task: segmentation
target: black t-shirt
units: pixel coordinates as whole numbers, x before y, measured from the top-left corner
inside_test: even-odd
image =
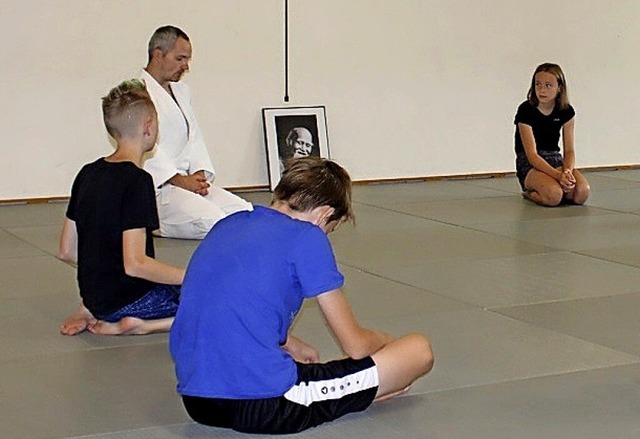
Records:
[[[536,144],[536,148],[538,152],[560,152],[559,146],[560,132],[563,125],[575,116],[575,111],[572,106],[562,110],[556,106],[550,115],[545,115],[541,112],[529,102],[525,100],[518,108],[514,122],[516,125],[515,140],[515,153],[524,153],[524,146],[517,125],[519,122],[531,126]]]
[[[155,286],[153,282],[129,276],[125,273],[123,258],[123,232],[131,229],[146,228],[146,255],[154,258],[154,250],[151,232],[159,226],[152,178],[148,173],[130,162],[110,163],[102,158],[83,167],[74,181],[66,216],[75,222],[78,235],[78,280],[80,292],[84,305],[96,316],[109,314],[140,298]]]

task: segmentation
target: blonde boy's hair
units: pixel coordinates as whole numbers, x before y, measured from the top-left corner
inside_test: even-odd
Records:
[[[110,90],[108,94],[102,98],[102,107],[104,122],[108,132],[115,140],[134,134],[135,130],[138,129],[144,118],[150,115],[156,116],[155,107],[146,89],[144,82],[138,79],[125,80],[117,86]]]

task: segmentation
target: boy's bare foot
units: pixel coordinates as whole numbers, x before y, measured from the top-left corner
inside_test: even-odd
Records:
[[[94,334],[107,335],[141,335],[159,332],[168,332],[174,319],[173,317],[169,318],[154,320],[145,320],[134,317],[126,317],[117,322],[111,323],[103,321],[99,321],[87,329]]]
[[[135,334],[142,324],[143,320],[135,317],[126,317],[117,322],[111,323],[100,320],[89,330],[94,334],[107,335],[120,335]]]
[[[88,329],[90,330],[97,322],[97,320],[85,306],[81,304],[76,312],[67,318],[60,329],[60,333],[64,335],[70,335],[70,336],[78,334]]]
[[[405,388],[398,391],[394,392],[378,397],[374,399],[374,402],[379,402],[386,401],[386,400],[394,398],[407,392],[410,390],[411,386],[410,385]]]

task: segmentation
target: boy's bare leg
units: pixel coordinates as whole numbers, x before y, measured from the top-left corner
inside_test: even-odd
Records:
[[[433,366],[433,355],[430,344],[427,338],[420,334],[408,334],[389,343],[371,356],[378,369],[379,385],[375,400],[382,401],[404,393],[414,381],[431,370]]]
[[[142,335],[169,331],[174,320],[174,317],[152,320],[145,320],[134,317],[125,317],[119,321],[112,323],[99,321],[87,329],[94,334],[107,335]]]
[[[82,303],[76,312],[67,318],[60,329],[61,334],[66,335],[76,335],[88,329],[90,330],[98,321]]]

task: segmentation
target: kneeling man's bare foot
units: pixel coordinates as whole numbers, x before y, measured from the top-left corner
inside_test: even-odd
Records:
[[[159,332],[168,332],[174,319],[174,317],[155,320],[145,320],[134,317],[126,317],[117,322],[111,323],[103,321],[99,321],[94,325],[88,329],[91,333],[103,335],[142,335]]]
[[[85,306],[81,304],[76,312],[67,318],[60,329],[60,333],[64,335],[76,335],[88,329],[90,330],[97,322],[97,320]]]

